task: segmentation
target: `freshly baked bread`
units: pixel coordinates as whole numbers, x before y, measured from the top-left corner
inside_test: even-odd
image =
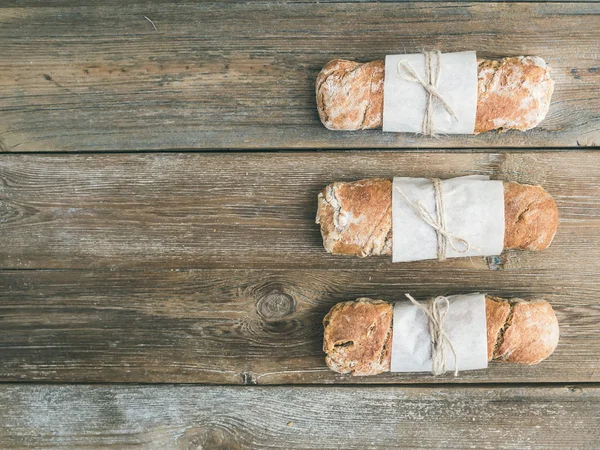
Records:
[[[356,376],[373,375],[390,371],[393,327],[393,304],[384,301],[362,298],[355,301],[336,304],[324,318],[324,340],[323,349],[326,354],[326,364],[333,370],[340,373],[349,373]],[[542,300],[527,302],[520,299],[505,300],[497,297],[486,296],[487,343],[488,360],[500,361],[533,365],[537,364],[549,356],[557,346],[559,337],[558,321],[550,304]]]
[[[508,57],[500,60],[478,60],[478,96],[475,129],[475,134],[491,130],[503,131],[513,129],[524,131],[535,127],[544,119],[547,113],[554,88],[554,82],[550,77],[550,69],[542,58],[533,56]],[[383,121],[383,97],[385,72],[384,61],[375,61],[362,64],[347,60],[335,59],[326,64],[319,74],[316,81],[316,92],[317,106],[320,118],[325,127],[332,130],[356,130],[381,128]]]
[[[392,255],[392,181],[387,179],[365,179],[353,182],[336,182],[325,187],[318,195],[318,207],[316,221],[320,225],[325,249],[330,253],[352,255],[363,257],[374,255]],[[504,181],[505,223],[504,249],[542,250],[548,247],[552,241],[558,226],[558,211],[554,199],[541,187]]]

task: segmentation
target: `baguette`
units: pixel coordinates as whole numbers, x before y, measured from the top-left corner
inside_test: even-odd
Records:
[[[500,60],[478,60],[478,97],[474,134],[492,130],[506,131],[512,129],[524,131],[535,127],[544,119],[548,111],[555,83],[550,77],[550,69],[542,58],[533,56],[508,57]],[[316,81],[316,95],[318,112],[323,125],[330,130],[348,130],[377,129],[382,127],[385,70],[384,61],[374,61],[363,64],[347,60],[335,59],[326,64],[319,74]]]
[[[326,354],[326,363],[329,368],[339,373],[349,373],[356,376],[374,375],[390,371],[391,363],[391,348],[393,328],[393,304],[384,301],[362,298],[355,301],[339,303],[334,306],[324,318],[324,340],[323,349]],[[528,302],[518,299],[506,300],[486,295],[487,351],[489,361],[498,361],[534,365],[547,358],[557,346],[559,337],[558,321],[550,304],[542,300]]]
[[[387,179],[366,179],[353,182],[338,182],[328,185],[319,193],[316,223],[320,225],[324,247],[329,253],[351,255],[362,257],[374,255],[392,255],[392,181]],[[505,224],[504,249],[542,250],[550,245],[558,227],[558,210],[554,199],[541,187],[509,182],[504,182]]]

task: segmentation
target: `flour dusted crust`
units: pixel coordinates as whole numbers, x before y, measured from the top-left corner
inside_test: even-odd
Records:
[[[511,305],[512,309],[495,358],[505,361],[524,364],[537,364],[549,356],[557,346],[559,338],[559,327],[557,319],[550,304],[544,301],[527,302],[517,301]]]
[[[553,197],[540,186],[525,185],[512,182],[504,182],[505,198],[505,235],[504,248],[511,249],[540,250],[548,247],[552,242],[558,226],[558,209]]]
[[[323,349],[326,354],[326,363],[333,370],[340,373],[352,373],[356,375],[369,375],[389,371],[390,365],[390,348],[392,329],[393,305],[383,301],[367,299],[358,299],[357,301],[341,303],[334,306],[324,318],[324,344]]]
[[[536,127],[546,116],[554,88],[554,82],[550,77],[550,69],[542,58],[532,56],[508,57],[500,60],[478,60],[478,95],[475,134],[492,130],[505,131],[511,129],[524,131]],[[385,70],[384,61],[374,61],[363,64],[351,61],[336,59],[327,63],[317,77],[316,84],[317,107],[321,121],[327,129],[352,131],[356,130],[381,128],[383,121],[383,97]]]
[[[392,180],[374,178],[350,182],[338,182],[330,184],[319,193],[316,223],[320,224],[324,247],[329,253],[352,255],[363,257],[375,255],[392,255]],[[542,187],[505,182],[504,187],[505,213],[505,226],[504,249],[543,250],[550,245],[558,227],[558,211],[555,201]]]
[[[337,59],[329,62],[320,72],[316,80],[317,106],[322,123],[331,130],[353,130],[379,128],[382,126],[384,66],[384,61],[375,61],[363,64],[345,60]]]
[[[321,224],[321,230],[325,248],[328,252],[338,254],[349,254],[363,257],[371,255],[391,255],[392,197],[392,182],[387,179],[368,179],[347,183],[342,182],[330,184],[318,196],[318,209],[316,222]]]
[[[513,129],[525,131],[535,127],[544,119],[548,111],[552,94],[554,89],[554,82],[550,77],[549,68],[543,59],[534,56],[503,58],[499,61],[487,60],[479,61],[478,80],[478,101],[475,130],[476,133],[494,130],[503,131]]]
[[[324,318],[324,338],[323,349],[326,354],[326,365],[338,373],[349,373],[356,376],[374,375],[390,371],[391,363],[391,347],[393,328],[393,304],[380,300],[361,298],[356,301],[340,303],[334,306]],[[550,303],[540,300],[525,302],[519,299],[507,300],[486,295],[487,347],[489,361],[493,360],[525,364],[537,364],[549,356],[557,346],[559,337],[558,322]]]

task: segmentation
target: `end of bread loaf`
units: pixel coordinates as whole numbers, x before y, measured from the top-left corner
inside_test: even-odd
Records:
[[[510,311],[503,328],[499,334],[494,356],[494,360],[531,365],[538,364],[552,354],[558,344],[559,338],[559,328],[558,321],[552,307],[548,302],[541,300],[526,302],[519,299],[513,299],[510,303]]]
[[[317,107],[320,119],[324,126],[331,130],[345,130],[350,131],[366,129],[380,128],[382,123],[383,99],[384,61],[375,61],[363,64],[347,60],[335,59],[326,64],[318,75],[316,82],[316,89]]]
[[[334,306],[324,318],[324,342],[323,349],[326,354],[325,361],[329,368],[339,373],[349,373],[356,376],[373,375],[390,371],[390,366],[393,305],[384,301],[362,298],[355,301],[339,303]]]
[[[554,82],[550,76],[550,70],[544,59],[534,56],[507,57],[497,61],[493,60],[480,60],[478,71],[478,98],[475,130],[475,134],[492,130],[506,131],[512,129],[525,131],[535,127],[546,117],[549,107],[554,88]]]
[[[505,181],[504,185],[505,209],[505,228],[504,249],[543,250],[551,244],[558,227],[558,208],[552,196],[540,186],[534,186]]]
[[[353,182],[336,182],[325,187],[318,195],[318,206],[316,223],[320,224],[324,247],[329,253],[353,255],[363,257],[371,255],[391,255],[391,244],[392,222],[391,207],[392,185],[391,181],[387,179],[366,179]]]

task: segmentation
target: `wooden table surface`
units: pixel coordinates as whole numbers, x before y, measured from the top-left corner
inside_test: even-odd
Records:
[[[600,448],[600,2],[483,2],[241,1],[180,3],[172,1],[0,1],[0,448],[9,448],[312,448]],[[559,229],[551,248],[541,253],[509,251],[498,257],[392,264],[389,258],[355,259],[325,254],[315,217],[317,192],[332,181],[396,175],[444,178],[471,174],[542,185],[556,198],[560,213]],[[335,56],[367,61],[402,51],[414,52],[426,47],[450,51],[475,48],[480,56],[539,55],[551,64],[556,89],[547,119],[532,131],[435,138],[375,131],[330,133],[318,122],[313,83],[320,68]],[[418,298],[475,291],[507,297],[544,298],[552,303],[561,325],[561,340],[553,356],[536,367],[492,363],[488,369],[438,377],[425,374],[389,374],[358,379],[334,373],[323,364],[321,319],[333,304],[363,296],[399,301],[408,291]]]

